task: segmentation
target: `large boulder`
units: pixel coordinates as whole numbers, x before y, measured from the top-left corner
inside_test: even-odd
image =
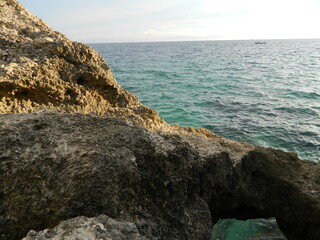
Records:
[[[93,217],[104,214],[119,221],[127,221],[135,224],[141,236],[151,239],[209,239],[212,226],[220,218],[234,217],[241,219],[264,217],[275,217],[288,239],[317,239],[319,235],[320,212],[319,175],[320,164],[299,160],[295,154],[282,151],[232,143],[237,147],[231,148],[232,142],[221,142],[220,138],[214,139],[201,136],[181,135],[152,132],[125,120],[88,115],[59,113],[43,111],[29,114],[8,114],[0,115],[0,207],[0,236],[4,239],[17,239],[23,237],[30,229],[39,230],[56,226],[60,221],[79,216]],[[238,154],[233,153],[234,148]]]
[[[115,118],[103,118],[87,115],[66,114],[50,112],[28,114],[10,114],[0,115],[0,161],[0,191],[1,201],[0,234],[7,239],[18,239],[32,229],[37,230],[54,227],[62,220],[78,216],[94,216],[105,214],[116,219],[125,219],[136,224],[141,233],[153,239],[157,237],[169,239],[204,239],[210,235],[212,225],[210,212],[207,204],[199,195],[201,186],[199,176],[200,170],[206,162],[198,159],[198,153],[177,135],[158,134]],[[221,166],[220,178],[225,178],[231,169],[231,163],[226,156],[220,157],[211,157],[220,165],[230,165],[225,171]],[[226,181],[221,180],[222,188],[227,188]]]

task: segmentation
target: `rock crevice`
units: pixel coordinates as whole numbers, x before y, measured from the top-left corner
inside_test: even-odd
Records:
[[[23,237],[30,229],[39,230],[56,226],[60,221],[79,216],[95,217],[104,214],[119,221],[128,221],[134,223],[142,236],[151,239],[209,239],[212,226],[219,218],[234,217],[241,219],[261,217],[276,217],[282,229],[289,239],[317,239],[319,235],[320,187],[317,181],[320,169],[320,164],[299,160],[295,154],[278,150],[255,147],[244,155],[235,165],[227,150],[213,153],[203,152],[195,147],[198,142],[186,141],[181,135],[153,132],[119,119],[77,114],[71,114],[43,111],[37,113],[0,115],[0,161],[0,180],[1,211],[0,232],[4,239],[15,239]],[[202,144],[207,143],[210,149],[212,139],[202,137]]]

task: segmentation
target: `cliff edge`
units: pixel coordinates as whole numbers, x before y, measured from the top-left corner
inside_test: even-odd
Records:
[[[206,130],[168,125],[154,110],[141,104],[136,97],[119,86],[106,62],[91,48],[83,44],[71,41],[61,34],[47,27],[44,22],[30,13],[15,0],[0,0],[0,201],[0,240],[28,239],[75,239],[80,236],[89,239],[190,239],[209,239],[212,226],[220,218],[235,218],[242,219],[264,217],[275,217],[281,229],[289,240],[311,240],[320,239],[320,164],[301,160],[293,153],[229,141]]]
[[[84,44],[71,41],[61,34],[52,30],[41,20],[30,13],[15,0],[1,0],[0,5],[1,9],[0,16],[0,42],[1,46],[0,55],[0,113],[7,113],[30,112],[45,108],[64,112],[95,113],[99,115],[114,116],[130,119],[134,122],[150,129],[159,129],[164,130],[169,127],[158,115],[156,111],[141,104],[135,96],[119,86],[112,74],[111,70],[101,56],[88,46]]]

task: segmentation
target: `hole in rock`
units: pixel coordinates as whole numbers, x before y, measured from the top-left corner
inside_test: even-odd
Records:
[[[77,84],[82,85],[86,84],[85,83],[85,80],[84,79],[80,77],[80,78],[77,79]]]
[[[67,89],[69,90],[66,90],[65,94],[71,98],[73,100],[75,100],[78,96],[78,94],[72,90],[71,89]]]
[[[275,218],[263,219],[258,219],[238,220],[230,218],[226,219],[220,219],[214,226],[212,230],[211,240],[272,240],[287,240],[283,234],[279,228]]]
[[[69,90],[66,90],[65,94],[70,96],[71,94],[72,96],[73,92],[71,89],[67,89]]]

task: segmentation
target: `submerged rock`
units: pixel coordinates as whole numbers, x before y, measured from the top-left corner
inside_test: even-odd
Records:
[[[289,240],[311,240],[320,239],[320,164],[301,160],[293,153],[229,141],[215,135],[207,130],[170,126],[159,117],[156,111],[141,104],[136,97],[118,85],[105,61],[91,48],[83,44],[74,42],[47,27],[45,23],[31,14],[14,0],[0,0],[0,128],[0,240],[20,239],[28,234],[27,239],[60,238],[69,232],[74,240],[80,231],[89,238],[97,239],[95,225],[107,230],[101,235],[102,239],[115,239],[108,231],[114,232],[121,239],[170,239],[209,239],[212,226],[220,218],[234,218],[243,219],[263,217],[274,217]],[[33,231],[52,229],[37,233]]]

